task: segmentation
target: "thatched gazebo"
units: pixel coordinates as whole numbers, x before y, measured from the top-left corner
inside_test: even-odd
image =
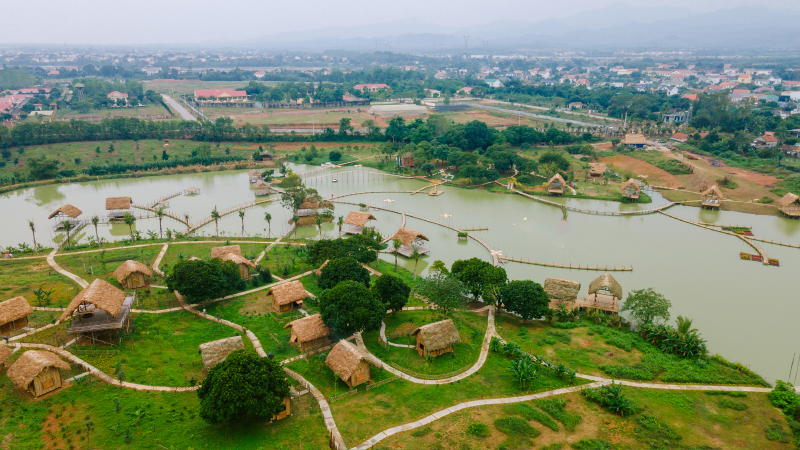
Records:
[[[782,213],[788,217],[792,218],[796,218],[800,217],[800,197],[793,193],[788,193],[778,201],[778,205],[779,209]]]
[[[125,289],[135,289],[150,286],[147,277],[152,277],[152,272],[147,266],[137,261],[131,260],[127,260],[114,271],[113,274],[121,286]]]
[[[57,230],[63,227],[64,222],[69,220],[70,221],[78,218],[82,213],[82,211],[76,207],[70,204],[67,204],[60,207],[48,216],[48,219],[55,219],[54,230]]]
[[[359,385],[367,382],[371,380],[370,364],[366,357],[359,351],[357,347],[348,341],[342,340],[335,345],[328,355],[325,362],[327,366],[345,382],[351,389]]]
[[[209,369],[226,359],[229,354],[236,350],[244,349],[243,339],[240,335],[228,338],[222,339],[204,343],[199,345],[199,350],[205,369]]]
[[[73,319],[67,328],[68,333],[91,338],[92,343],[99,339],[124,330],[127,331],[130,325],[130,310],[136,294],[129,296],[124,292],[104,280],[98,278],[73,298],[60,317],[59,322]]]
[[[0,370],[1,370],[5,369],[6,363],[9,357],[13,354],[13,350],[8,346],[3,344],[0,344]]]
[[[132,197],[110,197],[106,199],[106,210],[109,211],[109,217],[112,219],[118,219],[123,217],[127,213],[131,212]]]
[[[283,327],[290,328],[291,332],[289,343],[297,348],[299,352],[304,352],[330,344],[330,335],[332,330],[325,325],[319,313],[290,322]]]
[[[623,184],[621,188],[621,192],[624,197],[633,201],[638,201],[640,194],[640,188],[638,183],[635,179],[631,178]]]
[[[602,177],[607,172],[607,168],[606,164],[602,163],[589,163],[589,169],[588,173],[589,177],[594,178],[598,178]]]
[[[571,310],[575,308],[575,303],[582,284],[569,280],[550,278],[546,278],[543,287],[550,299],[549,308],[555,309],[562,305]]]
[[[62,387],[63,383],[59,370],[69,370],[70,366],[56,355],[46,351],[30,350],[23,353],[8,370],[7,376],[20,390],[28,392],[36,398]]]
[[[259,180],[252,184],[252,186],[255,190],[254,192],[256,196],[260,196],[269,195],[271,187],[271,184],[263,180]]]
[[[191,187],[183,190],[183,195],[195,195],[200,193],[200,189],[198,188]]]
[[[332,202],[325,200],[321,201],[317,196],[308,196],[300,206],[297,213],[298,217],[314,216],[318,214],[318,209],[330,210],[336,209],[335,208]]]
[[[559,173],[557,173],[551,177],[547,184],[548,194],[553,195],[563,195],[567,183]]]
[[[257,169],[251,169],[251,170],[247,172],[248,177],[250,183],[255,183],[258,181],[263,179],[261,175],[261,171]]]
[[[28,323],[28,316],[34,313],[33,309],[28,303],[24,297],[18,296],[0,303],[0,334],[5,334],[11,331],[25,327]]]
[[[272,295],[272,307],[278,312],[285,312],[293,309],[302,307],[304,299],[308,298],[308,294],[301,282],[297,280],[277,285],[269,289],[267,296]]]
[[[352,211],[345,217],[342,231],[346,234],[361,234],[367,222],[371,220],[378,220],[373,215],[367,212],[357,211]]]
[[[415,329],[412,334],[416,336],[416,342],[415,347],[420,356],[427,357],[428,355],[437,356],[454,351],[454,345],[461,342],[460,336],[452,320],[445,320],[421,326]]]
[[[390,239],[390,241],[398,239],[402,242],[398,253],[406,257],[410,257],[413,253],[413,248],[416,248],[420,255],[428,254],[429,251],[421,246],[422,241],[430,241],[426,236],[419,232],[403,227],[398,230]]]
[[[621,286],[610,274],[606,273],[591,282],[588,289],[587,296],[584,301],[580,301],[576,303],[577,308],[594,309],[615,313],[619,313],[619,303],[623,296],[623,291]]]
[[[701,207],[706,208],[714,209],[719,208],[724,197],[721,191],[717,186],[718,185],[713,185],[708,189],[701,194],[702,198]]]
[[[647,142],[645,136],[642,134],[626,134],[622,140],[621,139],[621,144],[629,146],[635,148],[643,148]]]

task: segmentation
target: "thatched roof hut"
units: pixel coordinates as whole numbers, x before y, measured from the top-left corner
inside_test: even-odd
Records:
[[[131,260],[127,260],[112,273],[123,288],[128,289],[134,289],[148,286],[146,277],[152,277],[152,272],[147,266],[137,261]]]
[[[606,164],[602,163],[589,163],[589,171],[588,173],[590,177],[601,177],[607,172],[607,168]]]
[[[35,312],[23,296],[18,296],[0,303],[0,333],[5,333],[22,328],[27,325],[28,321],[27,317]]]
[[[255,268],[256,266],[254,263],[243,257],[234,253],[229,253],[220,258],[224,261],[231,261],[238,265],[240,270],[241,277],[246,280],[251,278],[249,268]]]
[[[303,352],[326,345],[331,342],[329,336],[332,330],[325,325],[321,318],[320,313],[295,320],[285,325],[284,328],[291,328],[290,344],[297,346],[300,351]]]
[[[789,217],[795,218],[800,217],[800,197],[793,193],[788,193],[778,201],[779,210]]]
[[[605,273],[590,283],[587,296],[584,300],[577,301],[575,305],[577,309],[592,309],[605,311],[618,314],[620,305],[619,303],[623,295],[622,287],[610,274]]]
[[[548,182],[547,186],[549,194],[556,195],[561,195],[564,191],[567,184],[563,177],[558,173],[554,174]]]
[[[593,294],[606,292],[618,299],[623,298],[623,291],[621,286],[610,274],[606,273],[589,283],[588,294]]]
[[[280,284],[273,287],[267,292],[267,295],[272,295],[273,299],[272,305],[275,310],[281,312],[287,311],[297,307],[302,307],[304,298],[308,298],[308,294],[300,281],[291,281],[291,282]]]
[[[210,253],[211,251],[211,258],[222,258],[228,254],[235,254],[241,256],[242,254],[240,245],[231,245],[227,246],[223,246],[211,248]]]
[[[344,220],[343,231],[347,234],[361,234],[366,223],[371,220],[378,220],[373,215],[367,212],[359,211],[350,211]]]
[[[51,219],[55,217],[67,216],[74,219],[81,215],[82,211],[76,207],[70,204],[67,204],[60,207],[48,216],[48,219]]]
[[[245,349],[241,335],[228,338],[222,339],[204,343],[199,345],[199,351],[205,368],[208,369],[225,360],[229,354],[236,350]]]
[[[9,378],[20,390],[27,391],[37,397],[57,389],[62,386],[60,374],[58,370],[69,370],[70,366],[56,355],[49,352],[37,350],[30,350],[23,353],[8,370],[7,374]]]
[[[126,294],[109,283],[102,279],[98,278],[74,297],[59,318],[59,323],[71,317],[74,312],[80,314],[89,313],[93,313],[98,309],[102,310],[113,316],[117,316],[121,311],[126,298]]]
[[[8,346],[3,344],[0,344],[0,369],[4,368],[5,364],[9,357],[13,354],[13,350]]]
[[[106,210],[112,211],[119,210],[126,210],[130,209],[132,202],[132,197],[110,197],[106,199]]]
[[[417,328],[411,333],[416,336],[416,348],[419,354],[424,357],[428,355],[438,356],[445,353],[452,352],[454,345],[461,342],[460,336],[452,320],[445,320],[425,325]]]
[[[348,341],[342,340],[335,345],[328,355],[325,362],[328,367],[335,373],[351,388],[355,387],[370,380],[370,364],[366,357],[359,351],[357,347]]]
[[[631,146],[638,148],[642,148],[647,143],[644,134],[626,134],[624,138],[621,140],[621,144]]]
[[[398,230],[389,240],[399,239],[401,242],[401,246],[397,253],[409,258],[413,253],[413,247],[416,247],[419,254],[427,254],[429,251],[420,246],[422,241],[430,241],[426,236],[419,232],[403,227]]]
[[[545,278],[544,286],[543,286],[551,301],[551,307],[561,304],[571,303],[575,301],[582,285],[578,282],[569,280],[550,278]]]
[[[724,197],[721,191],[717,186],[718,185],[713,185],[708,189],[701,194],[702,198],[701,206],[711,208],[719,208],[722,201]]]
[[[621,189],[622,195],[626,198],[633,200],[638,200],[640,193],[640,188],[638,183],[635,179],[631,178],[622,185]]]

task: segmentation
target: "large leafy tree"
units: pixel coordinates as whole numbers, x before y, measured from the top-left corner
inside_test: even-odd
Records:
[[[315,189],[311,189],[301,186],[292,187],[285,190],[281,196],[281,200],[280,202],[283,207],[289,210],[294,214],[296,214],[300,207],[308,196],[317,196],[317,192]]]
[[[348,336],[354,332],[378,330],[386,312],[386,306],[362,283],[355,281],[347,280],[340,283],[331,289],[324,291],[320,297],[320,308],[322,320],[327,326],[333,328],[339,336]]]
[[[500,301],[506,310],[519,315],[524,320],[528,320],[541,317],[545,315],[549,308],[549,297],[541,285],[530,280],[516,280],[508,283],[499,289],[499,295]]]
[[[200,417],[205,421],[212,424],[252,419],[268,420],[285,409],[283,401],[289,394],[289,383],[279,363],[272,358],[262,358],[253,353],[241,349],[230,353],[225,360],[210,369],[206,378],[197,392],[200,402]]]
[[[668,321],[670,317],[669,309],[672,303],[662,295],[656,292],[651,288],[640,290],[634,290],[629,293],[627,298],[620,309],[621,312],[628,312],[631,318],[643,324],[654,323],[659,323]]]
[[[378,299],[382,301],[386,307],[395,313],[403,308],[408,301],[411,289],[401,278],[390,274],[386,274],[377,278],[371,289]]]
[[[500,267],[494,267],[492,264],[475,257],[468,260],[458,260],[454,262],[451,268],[451,273],[465,285],[475,300],[482,299],[487,303],[495,305],[497,290],[507,282],[507,276],[505,270]]]
[[[428,298],[429,302],[437,309],[442,311],[445,316],[450,311],[456,309],[461,309],[466,306],[468,290],[464,284],[456,278],[443,272],[437,271],[426,277],[421,278],[416,287],[416,291],[421,295]]]
[[[347,257],[332,260],[322,268],[320,278],[317,285],[324,289],[329,289],[334,287],[344,281],[354,281],[362,284],[368,288],[370,283],[370,275],[369,271],[358,263],[354,258]]]
[[[176,290],[193,302],[201,302],[220,297],[230,286],[231,280],[235,280],[234,275],[229,268],[233,266],[239,281],[242,281],[235,264],[229,261],[224,263],[218,259],[209,262],[198,260],[192,260],[180,261],[172,267],[165,281],[170,290]]]
[[[369,236],[362,234],[345,239],[325,239],[311,243],[307,246],[309,261],[313,264],[321,264],[328,260],[332,260],[345,257],[351,257],[362,263],[370,263],[377,259],[376,251],[382,247],[379,236]]]

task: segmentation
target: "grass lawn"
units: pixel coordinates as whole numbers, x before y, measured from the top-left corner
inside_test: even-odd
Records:
[[[241,248],[242,256],[253,261],[264,249],[268,244],[261,243],[243,244],[228,244],[226,240],[222,240],[217,243],[172,243],[163,257],[159,267],[164,272],[167,266],[175,265],[182,257],[187,260],[192,257],[197,257],[204,260],[211,259],[211,248],[229,245],[239,245]],[[213,232],[213,222],[210,226]],[[158,248],[157,254],[160,248]]]
[[[275,245],[265,256],[262,260],[262,264],[264,264],[270,269],[271,273],[276,275],[282,278],[286,278],[295,276],[315,268],[306,262],[303,247],[291,245]]]
[[[51,302],[47,305],[42,302],[42,306],[66,306],[80,290],[78,285],[68,278],[56,273],[47,263],[44,258],[28,260],[6,260],[0,261],[0,302],[18,296],[24,296],[31,306],[39,306],[33,290],[39,288],[50,291]]]
[[[170,119],[175,118],[170,111],[160,104],[154,104],[141,107],[113,108],[105,108],[98,110],[92,109],[87,113],[82,113],[76,110],[70,109],[60,109],[56,111],[55,118],[60,119],[67,119],[84,120],[88,118],[95,118],[99,117],[104,118],[127,117],[135,118],[143,116],[150,116],[149,119],[153,119],[153,116],[160,116],[161,119]]]

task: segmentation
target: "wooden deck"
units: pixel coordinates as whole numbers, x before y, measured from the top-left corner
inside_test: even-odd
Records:
[[[575,309],[592,309],[605,311],[615,313],[619,313],[619,300],[611,296],[602,294],[591,294],[581,301],[580,299],[575,301]]]
[[[401,255],[407,258],[412,258],[413,250],[415,247],[420,255],[425,255],[430,253],[430,251],[422,247],[416,246],[407,246],[401,245],[401,246],[398,252]]]
[[[67,332],[71,334],[80,334],[100,331],[119,330],[126,328],[129,324],[129,315],[135,296],[127,296],[120,311],[116,316],[112,316],[103,310],[97,309],[91,317],[74,317],[67,328]]]

